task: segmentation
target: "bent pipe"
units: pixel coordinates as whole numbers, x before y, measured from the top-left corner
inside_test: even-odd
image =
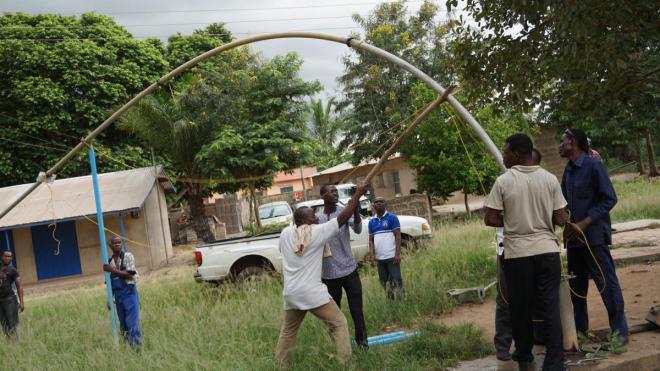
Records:
[[[138,94],[116,111],[101,124],[89,134],[59,161],[52,167],[45,172],[45,177],[41,179],[46,179],[55,174],[85,146],[91,143],[93,139],[106,129],[130,108],[147,95],[155,91],[158,87],[198,64],[225,51],[256,42],[269,40],[291,38],[319,39],[344,44],[350,47],[368,52],[378,56],[406,70],[421,80],[430,88],[443,95],[446,89],[426,74],[403,59],[370,44],[353,38],[313,32],[280,32],[253,36],[227,43],[204,53],[179,66],[162,77]],[[453,96],[449,96],[447,101],[461,118],[466,121],[485,145],[487,150],[498,163],[503,170],[505,170],[500,152],[489,136],[474,118]],[[0,219],[8,213],[43,182],[38,178],[36,182],[0,213]]]

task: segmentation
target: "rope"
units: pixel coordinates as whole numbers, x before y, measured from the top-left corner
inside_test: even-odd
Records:
[[[606,281],[604,273],[593,252],[586,236],[580,227],[575,223],[570,222],[571,214],[570,210],[568,210],[569,216],[569,221],[565,224],[567,224],[580,234],[576,237],[572,237],[576,235],[574,234],[568,238],[564,238],[564,244],[566,249],[567,242],[576,238],[580,242],[586,245],[587,249],[591,256],[601,275],[602,279],[603,285],[601,289],[599,289],[599,295],[603,293],[606,287]],[[569,281],[568,286],[572,294],[579,298],[587,300],[587,296],[583,296],[575,292],[572,288]]]
[[[482,179],[480,173],[476,167],[472,158],[462,137],[460,130],[456,121],[456,117],[452,110],[446,108],[450,116],[450,118],[456,129],[457,134],[460,141],[463,147],[470,164],[476,175],[481,188],[483,194],[486,195],[487,193],[483,184]]]
[[[49,201],[48,203],[50,207],[51,213],[53,218],[53,222],[47,226],[49,227],[53,226],[52,233],[51,233],[53,240],[55,240],[57,244],[57,247],[54,253],[55,256],[59,256],[61,252],[61,242],[56,236],[57,224],[57,220],[54,207],[54,201],[53,192],[50,183],[46,180],[44,182],[48,189],[50,194]]]

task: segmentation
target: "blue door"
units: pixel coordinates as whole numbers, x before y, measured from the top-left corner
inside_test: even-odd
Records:
[[[77,242],[75,223],[74,221],[57,223],[54,234],[57,241],[53,237],[53,226],[43,225],[36,226],[31,228],[34,253],[37,275],[38,280],[62,277],[81,274],[81,268],[79,252]],[[57,254],[58,246],[59,239],[59,254]]]

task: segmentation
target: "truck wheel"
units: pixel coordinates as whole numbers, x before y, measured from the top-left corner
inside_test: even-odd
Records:
[[[239,271],[239,272],[235,277],[235,281],[238,283],[245,283],[257,281],[267,272],[263,267],[257,266],[248,266]]]

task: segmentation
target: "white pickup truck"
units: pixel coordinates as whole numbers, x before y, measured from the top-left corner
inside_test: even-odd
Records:
[[[218,282],[229,279],[239,281],[270,271],[281,273],[282,267],[281,255],[278,247],[280,232],[253,237],[224,240],[206,244],[198,245],[194,253],[198,268],[194,276],[196,282]],[[432,237],[430,225],[426,219],[414,216],[398,216],[401,224],[402,244],[405,245],[419,239]],[[368,253],[368,218],[362,218],[363,226],[361,234],[355,234],[350,228],[351,245],[355,258],[359,261],[363,260]]]

